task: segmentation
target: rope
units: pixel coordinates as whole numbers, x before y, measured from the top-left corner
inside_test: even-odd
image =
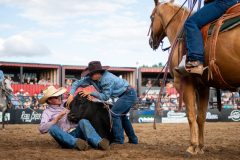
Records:
[[[163,81],[163,85],[162,85],[160,90],[159,93],[158,98],[155,109],[155,115],[159,112],[158,111],[157,108],[160,108],[160,106],[163,90],[166,82],[168,70],[169,70],[170,64],[173,56],[174,50],[177,44],[179,35],[182,34],[183,34],[183,32],[179,32],[177,37],[175,39],[171,48],[171,49],[168,59],[166,67],[164,74]],[[183,7],[184,5],[187,1],[188,0],[184,0],[186,1],[182,4],[180,8],[176,13],[171,19],[168,23],[164,29],[166,32],[166,28],[170,25],[170,23],[173,19]],[[198,0],[195,0],[192,5],[190,1],[187,2],[189,2],[190,10],[188,17],[190,16],[197,1]],[[156,116],[155,116],[154,117],[154,121],[153,128],[156,129]]]
[[[109,104],[105,103],[103,103],[105,108],[107,109],[109,115],[110,127],[110,133],[112,130],[113,124],[112,117],[111,110],[109,106]]]
[[[112,111],[110,107],[108,106],[111,105],[105,102],[102,102],[104,105],[110,112],[111,113],[116,116],[126,116],[127,114],[128,113],[124,114],[118,114]]]

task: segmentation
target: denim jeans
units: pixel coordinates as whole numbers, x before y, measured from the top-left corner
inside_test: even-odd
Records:
[[[69,133],[66,132],[61,129],[56,125],[51,126],[51,127],[49,130],[50,135],[64,148],[75,148],[77,139],[80,138],[87,141],[88,143],[94,147],[98,147],[99,142],[101,142],[102,138],[98,135],[93,127],[89,121],[85,119],[81,119],[83,120],[80,120],[76,128],[76,129]]]
[[[207,24],[217,19],[223,15],[229,8],[237,3],[237,0],[215,0],[215,1],[206,5],[187,19],[184,25],[184,27],[186,35],[186,40],[188,55],[188,60],[198,60],[203,63],[204,61],[204,45],[201,30],[202,27]]]
[[[113,106],[112,108],[113,114],[112,112],[113,127],[112,129],[114,138],[113,141],[113,143],[118,143],[123,144],[124,142],[124,133],[123,129],[124,129],[129,139],[129,142],[132,143],[136,144],[138,143],[138,139],[134,132],[134,130],[130,121],[126,115],[119,115],[128,113],[131,107],[133,106],[137,99],[137,95],[135,90],[133,89],[131,89],[127,91],[120,97],[119,98]]]

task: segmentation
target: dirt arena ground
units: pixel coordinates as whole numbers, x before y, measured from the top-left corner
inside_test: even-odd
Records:
[[[64,159],[68,160],[93,159],[120,159],[118,160],[127,159],[172,159],[177,160],[184,159],[184,152],[189,143],[189,130],[187,124],[158,124],[157,129],[153,131],[152,124],[133,124],[140,141],[139,145],[126,144],[118,146],[116,146],[109,151],[103,151],[91,149],[87,151],[83,152],[71,149],[61,149],[53,139],[48,134],[40,135],[37,129],[37,125],[8,125],[6,130],[0,130],[0,160],[27,160],[32,159],[36,160],[40,159],[59,160]],[[240,123],[206,123],[206,143],[205,154],[192,157],[187,159],[209,159],[214,160],[218,159],[229,160],[235,160],[240,159]]]

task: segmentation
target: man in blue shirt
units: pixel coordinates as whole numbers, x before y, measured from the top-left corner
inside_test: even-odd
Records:
[[[134,132],[133,128],[131,123],[126,115],[127,113],[137,100],[137,95],[135,90],[131,87],[127,81],[116,76],[106,70],[109,67],[103,67],[99,61],[93,61],[88,64],[88,66],[82,74],[83,78],[79,80],[74,82],[70,91],[70,96],[68,97],[67,106],[73,100],[74,94],[78,87],[84,87],[89,85],[93,85],[99,92],[92,92],[92,93],[84,91],[81,95],[90,97],[91,96],[95,97],[103,101],[106,101],[111,98],[119,98],[113,106],[111,110],[112,110],[113,129],[112,129],[114,137],[113,143],[117,143],[122,144],[124,143],[124,138],[123,127],[129,139],[129,143],[138,144],[138,139]]]

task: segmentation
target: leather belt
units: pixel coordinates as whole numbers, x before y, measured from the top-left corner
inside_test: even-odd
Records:
[[[120,97],[127,93],[132,89],[133,89],[133,87],[129,85],[126,89],[119,97]]]

